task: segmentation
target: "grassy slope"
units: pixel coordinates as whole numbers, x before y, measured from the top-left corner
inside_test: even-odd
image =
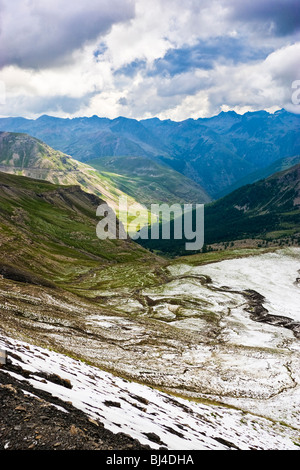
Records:
[[[101,172],[104,175],[108,175],[109,179],[115,183],[118,188],[131,196],[136,198],[139,202],[148,206],[152,203],[166,203],[170,204],[177,203],[206,203],[210,201],[209,197],[199,185],[172,169],[161,165],[148,158],[131,156],[133,157],[106,157],[89,161],[90,165]]]
[[[64,288],[73,288],[79,285],[82,291],[98,284],[105,285],[106,273],[114,270],[116,275],[109,276],[110,283],[118,282],[125,277],[126,270],[131,271],[133,284],[137,279],[146,279],[149,272],[160,264],[160,260],[130,240],[99,240],[96,235],[96,226],[99,221],[96,216],[96,209],[101,201],[98,197],[82,191],[78,186],[65,187],[24,177],[0,173],[0,268],[1,274],[15,280],[43,285],[48,282]],[[124,270],[122,277],[117,274]]]
[[[90,166],[75,160],[69,156],[53,149],[41,141],[26,134],[8,133],[0,133],[0,171],[29,177],[37,179],[46,180],[56,184],[69,185],[80,185],[82,189],[90,193],[95,194],[106,201],[117,211],[118,205],[119,197],[127,197],[129,206],[135,207],[142,211],[146,219],[147,212],[134,196],[129,196],[119,189],[116,183],[111,180],[108,175],[103,175]]]
[[[286,236],[290,236],[299,233],[300,229],[300,163],[287,170],[277,173],[265,179],[255,183],[238,189],[229,195],[212,204],[207,207],[207,215],[206,220],[208,225],[207,236],[208,243],[212,241],[231,240],[248,237],[263,237],[268,238]]]

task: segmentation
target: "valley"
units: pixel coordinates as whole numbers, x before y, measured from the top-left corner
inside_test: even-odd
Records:
[[[67,407],[68,423],[80,413],[81,419],[92,419],[105,430],[108,445],[159,448],[176,449],[299,448],[300,293],[299,204],[299,164],[240,188],[225,197],[206,205],[208,228],[214,248],[193,254],[175,249],[173,253],[158,246],[143,246],[129,238],[100,240],[96,233],[97,219],[96,210],[108,194],[111,204],[120,193],[145,208],[156,193],[158,201],[179,202],[188,197],[194,203],[203,190],[171,170],[145,159],[109,157],[83,164],[28,135],[4,133],[0,135],[0,315],[0,346],[8,352],[8,363],[0,369],[2,395],[8,404],[13,396],[19,401],[25,392],[46,400],[47,406]],[[5,429],[5,443],[8,447],[13,434]],[[144,407],[132,402],[132,396],[142,397]],[[15,391],[11,397],[7,388],[10,376]],[[52,374],[61,378],[55,386],[49,378]],[[121,393],[129,408],[117,400]],[[290,236],[287,246],[280,242]],[[74,389],[65,386],[70,380]],[[170,247],[175,240],[167,240]],[[174,425],[182,430],[174,432]],[[149,434],[142,431],[145,425]]]
[[[203,470],[203,451],[238,451],[224,454],[231,460],[245,451],[260,464],[266,454],[248,451],[300,451],[300,0],[224,0],[204,1],[88,0],[82,1],[0,0],[0,451],[5,451],[11,465],[11,457],[28,457],[30,466],[35,456],[57,459],[60,466],[67,450],[86,464],[89,450],[100,468],[115,466],[139,468],[193,465]]]

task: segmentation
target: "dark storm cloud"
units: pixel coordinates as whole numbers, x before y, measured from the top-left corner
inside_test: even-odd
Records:
[[[229,0],[229,5],[231,9],[229,17],[235,20],[240,20],[244,22],[248,22],[262,23],[269,27],[273,27],[274,33],[280,36],[292,35],[293,34],[300,31],[300,0]]]
[[[170,76],[172,77],[192,69],[199,69],[210,70],[214,68],[216,61],[219,63],[226,63],[230,62],[235,64],[241,62],[247,62],[251,60],[255,60],[264,59],[270,51],[262,48],[258,50],[252,50],[241,38],[220,37],[205,40],[199,40],[196,45],[188,46],[178,49],[170,49],[163,58],[156,60],[151,73],[154,75],[159,74]]]
[[[25,68],[43,68],[64,63],[66,57],[70,58],[71,54],[88,42],[96,39],[110,30],[113,24],[131,19],[134,15],[135,9],[134,0],[85,0],[75,2],[70,0],[53,0],[49,2],[42,0],[0,0],[0,67],[7,65],[15,64]]]

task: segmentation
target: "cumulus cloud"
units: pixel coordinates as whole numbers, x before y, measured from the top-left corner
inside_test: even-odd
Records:
[[[39,0],[1,0],[0,5],[0,67],[13,64],[26,68],[43,68],[63,63],[66,59],[70,60],[72,53],[90,41],[97,39],[100,35],[105,34],[109,31],[113,24],[131,19],[134,15],[134,0],[86,0],[82,1],[64,0],[53,0],[49,1]]]
[[[252,62],[243,62],[238,64],[230,63],[217,64],[213,69],[207,70],[188,71],[177,75],[164,77],[160,75],[146,76],[128,88],[125,112],[131,117],[149,117],[155,115],[162,119],[182,120],[191,117],[196,119],[200,117],[206,117],[217,114],[221,111],[234,110],[239,113],[264,109],[272,112],[283,107],[293,112],[299,112],[299,105],[292,106],[292,94],[296,92],[292,87],[293,82],[300,76],[300,66],[298,58],[300,54],[300,42],[292,45],[283,47],[271,53],[264,59]]]
[[[0,0],[0,77],[6,88],[6,104],[0,107],[0,115],[21,115],[32,117],[46,113],[64,117],[95,114],[112,118],[122,115],[139,119],[155,116],[180,120],[185,118],[210,116],[224,110],[234,109],[238,112],[261,109],[274,110],[288,105],[292,92],[292,82],[300,78],[299,61],[299,0],[150,0],[77,0],[53,0],[49,2],[41,0]]]

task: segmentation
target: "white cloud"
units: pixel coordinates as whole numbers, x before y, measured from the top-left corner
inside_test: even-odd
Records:
[[[0,115],[21,115],[32,118],[45,113],[60,116],[99,115],[113,118],[122,115],[139,119],[154,116],[179,120],[191,117],[195,118],[212,115],[226,109],[234,109],[238,112],[260,109],[276,109],[290,104],[292,91],[291,86],[293,81],[300,78],[299,62],[300,44],[295,38],[269,34],[265,37],[263,30],[259,27],[255,36],[255,20],[259,21],[259,6],[257,0],[253,0],[251,23],[244,19],[245,8],[251,6],[248,1],[244,9],[233,14],[229,6],[234,5],[235,1],[211,0],[151,0],[90,0],[76,2],[57,0],[50,2],[39,0],[0,0],[0,11],[2,15],[0,34],[2,41],[0,80],[6,87],[6,102],[0,105]],[[174,74],[159,69],[152,73],[157,59],[164,59],[168,51],[176,50],[172,57],[175,63],[190,46],[198,57],[194,65],[187,60],[187,67],[177,67]],[[222,37],[224,45],[238,43],[244,48],[238,57],[238,46],[222,56],[216,52],[215,57],[209,57],[211,68],[204,71],[204,63],[201,59],[201,53],[205,54],[205,46],[222,44]],[[265,58],[259,48],[267,44],[268,54]],[[271,14],[270,9],[262,12],[263,20]],[[133,73],[115,73],[126,68]],[[276,9],[276,19],[280,16]]]
[[[157,76],[147,87],[148,93],[146,102],[143,98],[143,91],[141,86],[135,92],[137,98],[135,102],[136,114],[142,117],[147,115],[147,102],[151,103],[150,108],[153,113],[162,119],[170,118],[176,120],[191,118],[207,117],[218,113],[223,110],[234,110],[239,113],[264,109],[273,112],[283,107],[293,112],[299,112],[296,108],[291,106],[292,84],[300,74],[299,58],[300,54],[300,42],[283,48],[270,54],[266,59],[250,63],[235,65],[218,65],[212,70],[201,74],[191,73],[177,76],[172,80],[167,80]],[[151,88],[152,95],[148,95]]]

